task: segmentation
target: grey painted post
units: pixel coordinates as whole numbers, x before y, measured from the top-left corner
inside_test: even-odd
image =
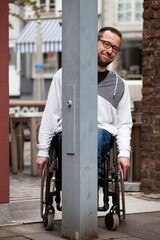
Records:
[[[62,57],[63,80],[62,85],[63,96],[62,98],[63,104],[62,111],[63,123],[62,166],[62,190],[63,194],[62,203],[63,208],[62,215],[62,235],[70,239],[93,239],[97,234],[97,0],[68,0],[62,2],[63,15],[62,24],[62,34],[63,38],[62,45],[63,46]]]
[[[41,21],[39,18],[37,21],[37,38],[36,45],[37,43],[36,50],[36,67],[35,65],[36,72],[36,76],[34,80],[33,93],[33,98],[37,100],[44,100],[45,98],[45,93],[44,76],[43,77],[44,69],[43,58],[42,47],[41,30]]]

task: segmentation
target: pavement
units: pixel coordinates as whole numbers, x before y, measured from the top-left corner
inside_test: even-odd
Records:
[[[63,239],[61,231],[62,221],[62,217],[61,212],[56,211],[54,225],[54,229],[51,231],[45,231],[43,227],[42,220],[40,214],[40,187],[41,181],[40,177],[31,177],[30,172],[30,156],[28,146],[25,155],[25,161],[24,172],[14,175],[10,172],[10,202],[7,204],[0,204],[0,239],[9,240],[24,240],[28,239],[33,240],[50,240],[50,239],[54,240]],[[97,233],[98,235],[96,239],[103,240],[138,240],[142,239],[149,240],[160,240],[160,193],[147,195],[139,191],[134,192],[125,192],[126,212],[126,219],[121,223],[116,231],[108,231],[105,226],[104,220],[106,213],[98,213],[98,228]],[[102,197],[100,193],[100,202]]]
[[[116,231],[109,231],[105,229],[104,222],[104,218],[102,217],[98,218],[98,237],[95,239],[104,240],[143,240],[141,239],[150,240],[160,240],[160,211],[157,212],[145,213],[131,214],[127,215],[127,219],[122,223],[120,225]],[[55,221],[54,227],[54,231],[45,231],[41,223],[34,223],[22,224],[6,226],[0,226],[0,239],[9,240],[24,240],[28,239],[33,240],[58,240],[62,239],[61,232],[61,221]]]

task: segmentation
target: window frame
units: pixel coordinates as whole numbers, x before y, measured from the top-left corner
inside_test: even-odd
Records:
[[[52,0],[55,2],[53,3],[51,3],[51,0],[44,0],[45,3],[41,4],[41,0],[37,0],[37,5],[40,9],[41,14],[42,13],[49,12],[55,12],[56,10],[56,0]],[[42,9],[41,7],[42,5]],[[44,10],[43,8],[44,6]]]
[[[138,24],[143,22],[142,14],[143,8],[143,0],[116,0],[116,23],[120,25],[125,25],[129,24],[133,25]],[[130,21],[126,21],[126,19],[121,21],[120,22],[119,16],[118,18],[120,12],[118,8],[119,8],[119,5],[121,1],[123,6],[124,3],[125,5],[125,6],[122,7],[122,18],[125,18],[126,13],[124,9],[126,5],[128,3],[129,3],[131,7],[128,10],[130,9],[131,13],[130,17],[131,19]],[[138,8],[136,12],[136,4],[139,2],[141,2],[142,9],[141,7],[139,11],[138,12]],[[136,16],[137,14],[141,14],[140,20],[136,20]]]

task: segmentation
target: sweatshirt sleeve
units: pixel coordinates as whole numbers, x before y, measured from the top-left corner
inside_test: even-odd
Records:
[[[125,86],[125,88],[123,96],[119,103],[117,110],[117,142],[119,154],[118,157],[126,157],[130,158],[130,153],[131,149],[130,145],[131,135],[132,121],[131,110],[130,97],[128,85],[124,82]]]
[[[51,83],[46,104],[42,118],[40,127],[39,131],[38,142],[37,148],[38,146],[38,156],[48,157],[48,150],[53,136],[56,130],[62,119],[62,70],[60,69],[55,75]]]

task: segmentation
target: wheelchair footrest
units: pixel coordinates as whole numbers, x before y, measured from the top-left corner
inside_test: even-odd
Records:
[[[109,205],[108,204],[104,204],[104,206],[102,207],[98,207],[98,211],[100,212],[104,212],[108,210],[109,209]]]

